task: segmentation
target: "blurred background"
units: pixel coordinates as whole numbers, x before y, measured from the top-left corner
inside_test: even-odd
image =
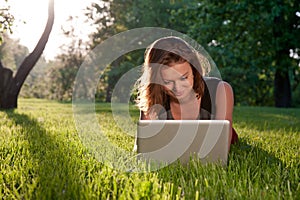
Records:
[[[20,93],[20,97],[27,98],[43,98],[64,101],[71,101],[75,76],[86,55],[96,46],[106,39],[120,32],[140,27],[161,27],[175,30],[187,35],[195,40],[206,49],[215,62],[224,80],[232,85],[235,95],[235,105],[254,106],[300,107],[300,0],[272,0],[268,1],[260,0],[204,0],[200,1],[190,0],[186,1],[164,0],[157,1],[143,0],[90,0],[86,1],[74,0],[56,0],[54,9],[55,15],[54,25],[44,52],[37,63],[28,75]],[[0,7],[1,34],[0,59],[4,67],[11,69],[15,74],[23,60],[34,48],[40,37],[46,24],[48,0],[29,0],[25,1],[9,0],[1,0]],[[113,89],[118,79],[129,70],[143,63],[144,50],[127,53],[116,60],[107,68],[99,83],[96,99],[100,102],[110,102]]]

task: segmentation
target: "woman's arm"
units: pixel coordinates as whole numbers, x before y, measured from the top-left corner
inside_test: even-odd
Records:
[[[231,140],[232,136],[232,117],[234,102],[234,97],[232,87],[227,82],[221,81],[218,85],[216,93],[216,119],[224,120],[223,119],[230,121],[230,128],[229,141],[229,145],[228,149],[230,149]]]

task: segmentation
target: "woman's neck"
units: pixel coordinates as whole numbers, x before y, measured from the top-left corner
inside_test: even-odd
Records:
[[[191,99],[188,101],[180,102],[177,100],[178,101],[174,101],[170,100],[170,110],[172,115],[174,119],[197,119],[197,118],[199,115],[200,108],[201,98],[197,98],[194,96],[195,97]]]

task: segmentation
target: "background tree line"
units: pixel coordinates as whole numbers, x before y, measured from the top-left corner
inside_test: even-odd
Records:
[[[187,0],[176,1],[166,0],[156,1],[140,0],[114,1],[104,0],[93,4],[86,10],[86,16],[98,30],[90,35],[90,43],[84,44],[74,33],[74,27],[64,33],[74,40],[71,45],[61,47],[63,51],[55,60],[47,62],[41,59],[26,81],[21,93],[23,96],[66,100],[71,100],[74,81],[77,71],[88,51],[96,46],[106,39],[120,32],[140,27],[161,27],[175,30],[188,35],[204,47],[212,57],[221,73],[223,79],[229,82],[233,87],[235,94],[235,104],[240,105],[252,105],[285,107],[300,106],[300,65],[299,61],[300,31],[300,3],[296,0],[274,0],[270,1],[256,0],[203,1]],[[109,102],[114,85],[123,74],[132,68],[143,63],[143,51],[136,51],[125,55],[112,62],[103,75],[98,88],[97,100]],[[3,43],[0,50],[1,60],[7,62],[17,62],[17,56],[23,53],[14,52],[13,60],[7,54],[12,47],[11,42],[8,46]],[[21,51],[23,48],[12,48]]]

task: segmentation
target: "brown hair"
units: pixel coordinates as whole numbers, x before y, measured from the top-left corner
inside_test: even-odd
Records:
[[[143,73],[138,82],[138,93],[137,104],[141,111],[142,111],[146,114],[149,114],[151,107],[157,104],[165,106],[168,100],[168,95],[165,91],[164,86],[159,82],[160,78],[160,70],[162,66],[169,65],[173,63],[179,63],[188,62],[191,66],[193,72],[194,80],[193,89],[199,98],[203,95],[204,91],[203,70],[200,63],[199,58],[199,53],[187,43],[182,39],[178,37],[171,36],[169,37],[165,37],[157,40],[148,47],[145,52],[145,59],[143,67]]]

